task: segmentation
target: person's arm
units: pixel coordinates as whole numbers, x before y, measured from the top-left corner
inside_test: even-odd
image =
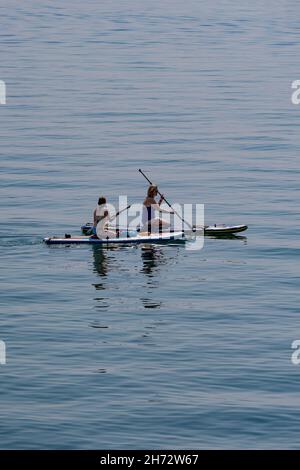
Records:
[[[101,217],[100,215],[100,220],[102,220],[108,217],[109,215],[109,213],[106,209]]]
[[[107,211],[108,210],[104,211],[103,215],[98,217],[98,220],[96,214],[96,209],[95,209],[93,214],[94,220],[94,226],[96,226],[98,222],[108,217],[109,216],[109,212]]]
[[[160,201],[159,199],[158,205],[160,206],[164,199],[164,195],[162,193],[160,196]]]
[[[159,211],[163,213],[175,214],[174,213],[174,211],[172,210],[166,209],[162,209],[159,205]]]
[[[174,211],[172,210],[160,208],[162,207],[157,203],[154,204],[152,204],[153,209],[157,210],[162,213],[165,213],[174,214]]]

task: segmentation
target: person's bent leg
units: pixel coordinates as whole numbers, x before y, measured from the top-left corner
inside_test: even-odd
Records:
[[[166,221],[162,219],[156,218],[151,220],[151,232],[157,232],[157,230],[160,234],[164,229],[166,229],[170,227],[170,224]]]

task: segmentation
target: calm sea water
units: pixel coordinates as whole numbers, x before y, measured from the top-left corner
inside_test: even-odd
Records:
[[[295,1],[151,1],[65,0],[20,2],[2,1],[0,9],[1,64],[0,77],[7,84],[7,105],[0,106],[1,168],[1,213],[0,252],[1,256],[0,339],[7,343],[7,365],[1,365],[0,444],[2,449],[175,448],[299,448],[300,404],[300,368],[291,363],[291,341],[300,339],[299,294],[299,184],[300,108],[291,104],[291,82],[299,78],[299,3]],[[203,250],[194,252],[179,246],[132,247],[110,250],[87,247],[46,247],[40,240],[50,234],[79,233],[80,224],[91,219],[91,214],[100,193],[115,202],[119,194],[127,194],[130,202],[140,202],[145,193],[145,182],[136,170],[141,167],[149,173],[172,202],[204,203],[206,223],[249,223],[245,237],[234,239],[206,238]]]

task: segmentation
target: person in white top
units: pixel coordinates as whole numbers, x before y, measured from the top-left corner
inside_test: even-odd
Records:
[[[98,204],[93,214],[94,223],[93,228],[93,234],[96,235],[99,239],[116,238],[116,231],[109,230],[108,226],[109,218],[109,214],[108,209],[106,205],[106,197],[99,197]]]

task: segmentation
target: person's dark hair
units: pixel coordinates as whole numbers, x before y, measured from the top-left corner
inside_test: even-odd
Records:
[[[99,206],[106,203],[106,198],[102,196],[103,197],[99,197],[98,202],[98,204]]]

